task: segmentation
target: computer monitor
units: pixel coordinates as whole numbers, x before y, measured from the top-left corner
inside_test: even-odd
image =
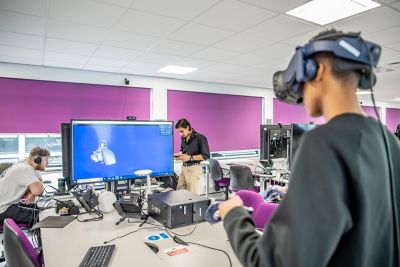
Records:
[[[281,158],[287,159],[289,155],[289,144],[291,132],[291,125],[283,125],[280,124],[276,125],[260,125],[260,137],[261,143],[260,160],[269,160]]]
[[[68,182],[71,176],[71,138],[70,134],[71,130],[71,124],[69,123],[62,123],[61,126],[61,132],[62,152],[62,166],[63,176],[66,180]]]
[[[300,141],[300,137],[306,132],[315,128],[317,126],[314,124],[292,124],[291,127],[292,136],[291,141],[291,151],[290,162],[292,162],[292,158],[293,159],[297,149]]]
[[[152,177],[173,175],[173,123],[169,121],[99,121],[71,120],[71,181],[72,185],[79,184],[123,180],[140,178],[134,173],[139,170],[151,170]]]

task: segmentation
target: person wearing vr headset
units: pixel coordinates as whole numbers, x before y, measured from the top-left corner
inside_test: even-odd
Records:
[[[372,68],[377,66],[381,50],[379,45],[363,40],[359,34],[331,30],[319,34],[302,47],[298,47],[287,69],[274,74],[274,92],[279,101],[298,104],[304,102],[305,109],[312,117],[323,116],[327,123],[307,132],[301,140],[291,168],[291,179],[287,194],[266,226],[262,235],[256,232],[251,216],[242,207],[243,201],[237,196],[219,204],[219,211],[233,249],[244,266],[400,266],[399,255],[399,247],[400,167],[394,163],[400,161],[400,142],[376,120],[365,115],[357,100],[356,89],[371,89],[376,81]]]
[[[48,150],[39,147],[35,147],[30,152],[28,159],[20,161],[5,170],[0,179],[0,224],[2,224],[5,218],[12,218],[17,224],[29,224],[31,227],[36,221],[37,209],[31,208],[31,204],[33,204],[36,196],[40,196],[44,190],[44,186],[40,175],[40,171],[44,171],[47,165],[50,154]]]

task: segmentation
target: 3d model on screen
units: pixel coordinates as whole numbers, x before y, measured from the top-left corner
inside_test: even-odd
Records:
[[[112,150],[109,149],[105,140],[101,140],[99,143],[99,145],[98,149],[92,152],[91,157],[92,161],[102,163],[106,165],[112,165],[116,163],[116,159],[115,155]]]

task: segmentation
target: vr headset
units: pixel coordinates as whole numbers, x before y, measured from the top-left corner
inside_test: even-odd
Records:
[[[336,58],[334,66],[335,70],[340,72],[347,71],[355,71],[360,74],[360,79],[358,85],[360,89],[370,89],[376,82],[376,78],[372,68],[377,66],[381,52],[381,47],[374,43],[365,41],[360,37],[360,33],[348,33],[336,32],[324,34],[311,40],[304,46],[297,47],[295,54],[292,58],[286,70],[276,72],[273,76],[273,87],[276,97],[283,102],[293,104],[301,104],[303,101],[303,87],[305,82],[313,80],[315,78],[318,68],[318,63],[312,58],[315,54],[323,52],[334,54]]]

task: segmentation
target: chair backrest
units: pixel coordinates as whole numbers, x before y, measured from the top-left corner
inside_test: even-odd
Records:
[[[253,189],[254,187],[254,181],[251,170],[248,166],[238,165],[232,165],[230,168],[230,174],[229,172],[230,178],[231,180],[230,185],[233,190],[238,190],[236,189],[242,190],[246,190]]]
[[[258,205],[253,214],[253,220],[257,228],[264,229],[267,223],[270,219],[278,206],[279,205],[275,203],[271,203],[263,202]]]
[[[241,190],[235,193],[242,199],[243,203],[244,206],[253,208],[253,210],[254,212],[259,204],[264,202],[262,195],[253,191],[245,190]]]
[[[223,172],[221,167],[220,166],[219,162],[215,159],[210,158],[208,161],[209,161],[210,173],[210,178],[213,180],[219,180],[223,178]]]
[[[4,220],[4,238],[3,236],[4,244],[4,249],[6,262],[8,267],[17,267],[21,266],[28,267],[41,267],[42,265],[39,257],[36,251],[25,235],[15,222],[12,219],[8,218]]]
[[[12,163],[0,163],[0,175],[7,169],[11,166],[12,166]]]

